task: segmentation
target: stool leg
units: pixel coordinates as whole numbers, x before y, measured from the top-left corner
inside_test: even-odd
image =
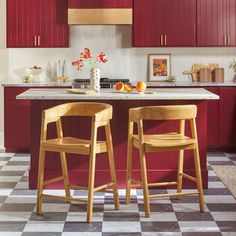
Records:
[[[148,193],[149,195],[148,186],[147,172],[146,167],[146,161],[145,154],[142,147],[140,149],[140,157],[141,171],[142,177],[143,189],[144,201],[145,211],[145,215],[146,217],[150,217],[150,211],[149,198]]]
[[[184,150],[179,150],[178,165],[178,170],[177,185],[177,193],[181,193],[182,192],[182,188],[183,176],[181,174],[183,173],[183,169],[184,155]],[[177,196],[177,199],[180,199],[181,197],[182,196]]]
[[[42,194],[43,190],[44,176],[45,157],[45,152],[42,147],[40,147],[39,160],[38,171],[38,175],[37,192],[37,204],[36,211],[37,209],[37,214],[41,214],[42,212]]]
[[[133,149],[132,145],[132,141],[131,137],[128,137],[128,141],[127,154],[127,165],[126,182],[126,204],[129,204],[130,202],[131,183],[132,173],[132,147]]]
[[[67,200],[67,202],[71,202],[69,198],[71,198],[70,190],[69,179],[67,164],[66,156],[65,152],[60,152],[60,157],[61,161],[62,171],[64,179],[64,184],[65,192]]]
[[[89,224],[92,220],[93,210],[93,205],[94,187],[95,170],[96,154],[94,153],[90,156],[89,173],[88,193],[88,197],[87,214],[87,222],[89,222]]]
[[[204,202],[203,188],[202,183],[201,171],[200,162],[199,151],[197,147],[195,150],[194,148],[194,157],[196,173],[197,183],[197,187],[199,194],[199,203],[200,211],[203,212],[205,211]]]
[[[113,186],[113,192],[115,208],[117,211],[120,208],[119,201],[118,189],[117,184],[116,174],[115,169],[114,154],[112,142],[111,130],[110,129],[110,124],[108,124],[105,128],[107,144],[108,153],[109,161],[111,176],[112,181],[114,185]]]

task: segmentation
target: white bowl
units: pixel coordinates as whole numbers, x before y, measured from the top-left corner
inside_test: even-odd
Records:
[[[41,67],[40,69],[26,68],[27,73],[30,75],[35,76],[39,76],[43,71],[43,70]]]
[[[43,70],[41,67],[40,69],[26,68],[26,71],[31,78],[32,82],[40,82],[40,78],[39,76],[43,71]]]

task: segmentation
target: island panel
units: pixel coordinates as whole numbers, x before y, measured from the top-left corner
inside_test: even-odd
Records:
[[[111,122],[112,133],[118,183],[120,188],[125,188],[127,144],[128,120],[128,109],[140,106],[190,104],[196,104],[198,108],[197,125],[203,181],[204,188],[208,188],[208,172],[206,164],[207,130],[207,101],[203,100],[104,100],[101,102],[113,105],[113,118]],[[63,103],[74,102],[67,100],[31,100],[31,135],[31,160],[29,176],[29,187],[34,190],[37,186],[37,172],[40,137],[41,114],[43,110]],[[147,159],[148,177],[150,182],[171,181],[176,180],[177,172],[177,152],[160,152],[156,153],[147,154]],[[89,158],[86,156],[67,154],[68,165],[71,184],[88,185],[88,168]],[[90,118],[67,117],[63,121],[64,134],[79,137],[90,138]],[[105,183],[110,179],[110,175],[107,154],[98,154],[96,164],[96,178],[95,185],[99,185]],[[46,156],[46,179],[53,177],[60,176],[61,172],[59,154],[48,152]],[[145,133],[160,132],[177,131],[178,124],[175,122],[167,122],[147,121],[144,125]],[[193,152],[187,150],[185,156],[184,168],[186,173],[195,176],[193,157]],[[133,157],[133,178],[140,178],[140,173],[139,156],[138,152],[134,148]],[[50,125],[49,129],[48,138],[56,137],[56,130],[54,125]],[[184,188],[190,188],[195,187],[196,184],[184,179]],[[63,188],[63,183],[59,182],[47,186],[47,188]],[[103,128],[99,128],[98,135],[99,140],[105,138]],[[188,124],[186,130],[190,136]]]

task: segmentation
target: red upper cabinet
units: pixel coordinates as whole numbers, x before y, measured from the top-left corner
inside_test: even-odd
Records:
[[[68,39],[69,28],[67,24],[67,0],[7,0],[7,48],[16,48],[39,47],[69,47],[69,37]]]
[[[165,0],[164,9],[164,42],[165,46],[187,46],[191,47],[196,45],[196,0]]]
[[[163,42],[163,37],[161,40],[163,29],[163,0],[141,0],[137,1],[134,1],[133,18],[133,45],[136,47],[151,47],[160,46]]]
[[[33,5],[37,2],[33,0],[7,0],[7,47],[34,47],[34,37],[35,33],[34,31],[35,27],[33,26],[33,22],[37,21],[37,16],[35,11],[33,10],[38,9]]]
[[[133,44],[135,47],[139,47],[178,46],[195,46],[196,30],[196,0],[141,0],[137,1],[134,1],[134,25]]]
[[[236,0],[197,0],[197,46],[235,46],[236,44]]]
[[[228,0],[227,5],[228,3],[227,12],[227,28],[228,46],[236,46],[236,0]]]
[[[96,1],[92,0],[68,0],[68,4],[69,8],[132,8],[133,2],[133,0],[100,0]]]

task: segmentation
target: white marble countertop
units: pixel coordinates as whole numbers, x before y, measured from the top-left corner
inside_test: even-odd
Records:
[[[10,82],[2,83],[2,86],[5,87],[71,87],[72,85],[72,81],[64,82],[44,81],[46,82],[40,82],[24,83]]]
[[[194,82],[183,80],[177,80],[174,82],[146,82],[147,86],[150,87],[218,87],[222,86],[223,87],[232,86],[236,86],[236,82],[230,81],[225,81],[224,83],[206,82]],[[2,84],[3,87],[68,87],[72,86],[72,81],[64,82],[63,82],[43,81],[45,82],[23,83],[11,82],[7,82]],[[136,83],[135,81],[131,82],[134,86]]]
[[[102,90],[98,93],[92,94],[72,94],[68,93],[66,89],[30,89],[24,92],[16,97],[17,99],[32,100],[215,100],[219,99],[219,96],[206,90],[202,88],[160,88],[156,89],[149,89],[145,91],[148,93],[141,94],[137,92],[133,92],[129,93],[126,92],[118,93],[112,90],[106,89]]]

